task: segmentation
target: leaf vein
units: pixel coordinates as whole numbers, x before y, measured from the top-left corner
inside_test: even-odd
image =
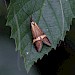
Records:
[[[51,34],[51,38],[53,41],[53,38],[51,32],[47,23],[44,17],[43,18],[43,14],[42,17],[45,23],[46,24],[49,31],[50,36]]]
[[[57,16],[53,8],[48,0],[47,1],[47,2],[49,6],[49,8],[51,8],[53,12],[53,14],[54,14],[58,24],[57,24],[59,28],[61,34],[61,29]]]
[[[18,37],[19,45],[18,46],[18,50],[22,49],[21,48],[20,45],[21,47],[20,42],[21,44],[20,39],[20,30],[18,22],[17,17],[15,13],[15,10],[14,12],[14,16],[16,23],[17,27],[17,31],[18,35],[17,33]]]

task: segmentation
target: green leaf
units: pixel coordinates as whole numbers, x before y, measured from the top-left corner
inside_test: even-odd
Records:
[[[23,56],[25,65],[27,71],[29,71],[29,70],[34,63],[35,61],[36,63],[39,58],[41,59],[46,53],[47,55],[49,51],[50,52],[53,47],[55,49],[60,40],[64,40],[64,38],[67,30],[68,31],[69,31],[71,22],[73,17],[74,17],[74,15],[72,11],[71,6],[74,1],[75,0],[11,0],[10,3],[9,8],[8,6],[8,11],[7,24],[5,24],[11,27],[11,38],[14,38],[15,39],[16,49],[20,51],[21,56]],[[30,18],[31,14],[34,21],[35,21],[44,32],[47,36],[51,42],[51,47],[49,47],[45,45],[44,44],[41,52],[37,52],[34,47],[32,41],[32,36],[30,26]]]

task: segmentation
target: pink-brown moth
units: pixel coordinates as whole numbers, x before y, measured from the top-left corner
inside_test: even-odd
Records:
[[[30,21],[31,25],[31,29],[33,38],[33,43],[35,47],[35,48],[39,53],[41,51],[42,47],[42,45],[43,43],[49,46],[51,46],[51,43],[48,38],[41,29],[42,28],[38,28],[40,27],[35,23],[37,22],[34,22],[31,18],[31,23]]]

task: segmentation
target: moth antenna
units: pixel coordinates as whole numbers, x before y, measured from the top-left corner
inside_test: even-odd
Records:
[[[32,16],[31,14],[30,21],[31,23],[32,21]]]

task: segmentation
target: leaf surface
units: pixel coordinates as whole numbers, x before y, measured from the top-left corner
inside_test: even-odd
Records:
[[[23,56],[25,65],[27,71],[29,71],[29,70],[34,63],[34,61],[36,62],[40,57],[40,59],[45,55],[43,54],[48,54],[48,52],[50,52],[53,47],[55,49],[60,40],[64,40],[64,38],[67,30],[68,31],[69,31],[71,22],[74,17],[73,9],[72,7],[72,3],[75,1],[73,0],[10,0],[10,4],[8,8],[8,13],[6,26],[7,25],[11,27],[11,38],[14,38],[15,39],[16,49],[20,51],[21,56]],[[47,36],[51,42],[51,47],[49,47],[45,45],[43,45],[43,47],[41,51],[42,52],[37,52],[34,47],[32,41],[32,37],[30,23],[30,19],[31,15],[33,19],[39,26]]]

